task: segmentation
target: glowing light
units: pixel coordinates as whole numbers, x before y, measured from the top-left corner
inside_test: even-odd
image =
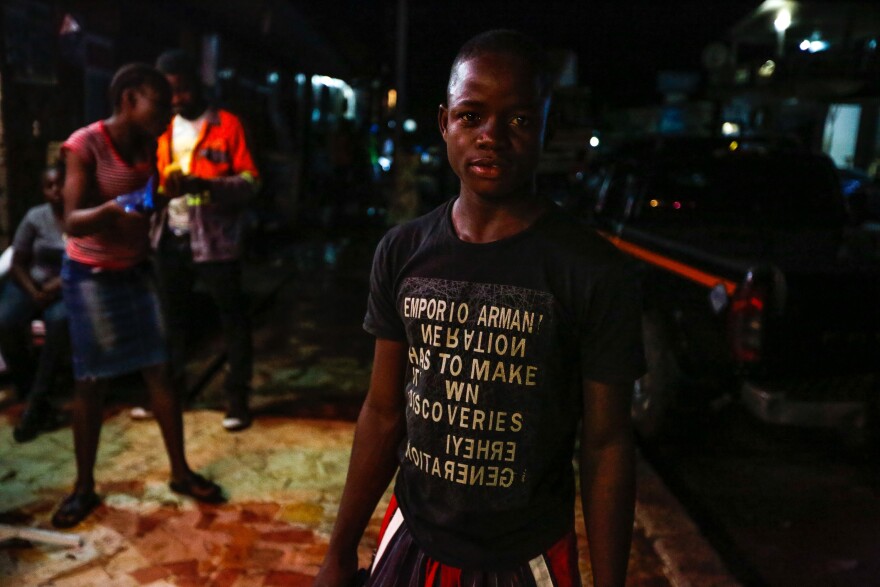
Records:
[[[306,75],[302,73],[298,73],[295,77],[295,79],[296,83],[300,85],[304,84],[307,80],[307,76]]]
[[[346,101],[346,111],[343,116],[348,119],[355,119],[356,101],[354,90],[344,81],[339,79],[321,75],[312,75],[312,85],[316,88],[324,86],[338,90],[342,93]]]
[[[809,49],[809,53],[815,53],[823,51],[828,49],[829,45],[828,41],[818,40],[814,40],[810,42]]]
[[[790,11],[786,8],[783,8],[778,11],[775,21],[774,19],[774,27],[777,32],[783,32],[791,26],[792,22],[792,16]]]
[[[432,161],[432,156],[427,152],[423,152],[420,157],[421,163],[426,165],[431,163]]]
[[[392,110],[396,108],[397,100],[397,91],[393,88],[388,90],[387,94],[387,98],[388,110]]]
[[[418,127],[416,121],[412,119],[408,119],[403,122],[403,130],[408,133],[412,133],[416,131]]]
[[[673,203],[673,208],[677,210],[681,209],[681,203],[677,201]]]
[[[268,83],[273,85],[278,83],[280,77],[278,73],[276,72],[270,72],[267,76],[267,81]]]
[[[722,134],[725,136],[737,135],[740,131],[740,127],[739,124],[731,122],[724,122],[722,126]]]
[[[807,39],[805,39],[800,43],[799,48],[803,51],[808,51],[810,48],[811,42]]]
[[[591,137],[589,141],[589,145],[594,148],[598,147],[600,144],[600,140],[598,137],[594,136],[592,137]]]
[[[659,202],[657,199],[651,199],[649,203],[652,208],[654,208],[658,207],[660,203]]]
[[[762,64],[758,71],[758,75],[762,77],[771,77],[775,73],[776,63],[772,60],[768,60],[763,64]]]
[[[392,163],[391,159],[383,156],[378,158],[378,162],[383,171],[390,171]]]
[[[739,147],[739,145],[737,141],[732,141],[729,145],[729,149],[731,152],[736,151]]]

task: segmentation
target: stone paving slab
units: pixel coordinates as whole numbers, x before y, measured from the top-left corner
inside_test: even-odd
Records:
[[[104,504],[74,531],[85,538],[83,547],[71,548],[14,541],[0,542],[0,585],[103,586],[215,585],[233,587],[284,585],[310,585],[325,552],[345,477],[354,426],[348,421],[262,416],[249,431],[232,435],[222,430],[218,411],[196,410],[185,413],[188,456],[194,468],[225,486],[231,501],[223,506],[205,506],[172,493],[167,486],[167,466],[156,422],[132,422],[123,412],[109,417],[103,429],[96,476]],[[635,586],[735,586],[720,561],[650,468],[639,464],[640,495],[628,585]],[[11,441],[9,409],[0,418],[0,522],[50,529],[49,516],[69,487],[74,474],[71,432],[68,428],[44,435],[22,446]],[[389,494],[385,495],[358,550],[362,566],[368,565]],[[578,511],[579,542],[586,548],[582,520]],[[590,579],[589,565],[581,561],[585,585]]]
[[[323,557],[344,481],[354,425],[345,422],[262,417],[248,432],[232,436],[221,429],[219,412],[196,411],[185,414],[189,458],[193,467],[224,485],[231,501],[223,506],[205,506],[171,492],[167,486],[167,465],[155,422],[131,422],[123,413],[110,418],[104,426],[96,476],[104,504],[75,531],[84,536],[86,545],[78,549],[44,545],[0,547],[0,584],[37,585],[286,585],[309,584]],[[58,430],[22,446],[12,442],[6,426],[0,438],[0,466],[4,479],[0,487],[0,515],[28,525],[47,528],[52,509],[68,488],[74,473],[70,430]],[[379,518],[369,528],[361,553],[362,564],[368,564]]]

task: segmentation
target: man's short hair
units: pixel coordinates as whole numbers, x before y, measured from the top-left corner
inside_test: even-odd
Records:
[[[554,77],[549,58],[543,49],[531,38],[515,30],[498,29],[484,32],[468,40],[460,49],[453,62],[450,72],[448,88],[451,84],[456,74],[456,69],[461,63],[473,58],[487,54],[503,54],[515,56],[527,62],[533,69],[538,79],[540,95],[547,98],[552,90]]]
[[[123,92],[128,89],[146,86],[154,89],[158,92],[170,92],[170,88],[163,74],[153,67],[144,63],[131,63],[121,67],[114,75],[111,81],[109,89],[110,99],[115,111],[121,106]]]
[[[189,53],[181,49],[171,49],[165,51],[157,58],[156,67],[159,71],[166,75],[176,75],[187,76],[194,80],[197,80],[197,70],[195,62]]]

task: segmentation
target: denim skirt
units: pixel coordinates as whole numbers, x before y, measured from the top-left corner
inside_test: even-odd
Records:
[[[166,362],[168,358],[165,336],[165,329],[154,277],[148,262],[123,270],[105,270],[80,263],[65,257],[62,268],[63,299],[67,308],[73,359],[74,376],[78,380],[92,380],[112,377]]]

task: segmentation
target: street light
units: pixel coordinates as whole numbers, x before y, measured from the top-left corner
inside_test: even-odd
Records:
[[[777,34],[777,42],[778,40],[777,53],[778,57],[782,57],[784,53],[785,32],[792,25],[792,16],[790,10],[787,8],[781,8],[777,13],[776,17],[773,24]]]

